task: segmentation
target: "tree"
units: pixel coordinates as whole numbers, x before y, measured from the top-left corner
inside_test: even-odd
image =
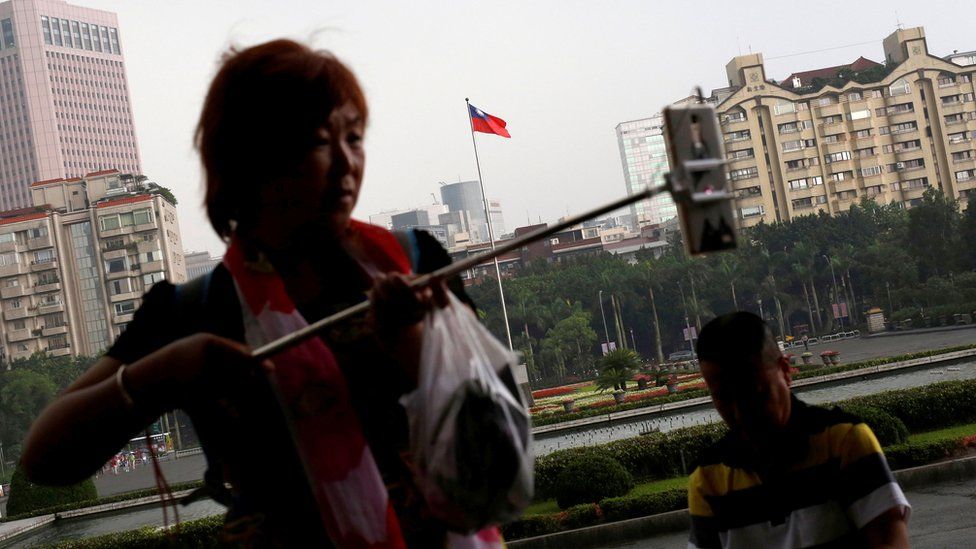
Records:
[[[602,391],[613,389],[619,389],[626,390],[626,382],[631,379],[641,365],[640,357],[636,352],[630,349],[617,349],[604,356],[600,362],[600,372],[596,382],[597,390]]]
[[[24,369],[3,372],[0,382],[0,441],[4,441],[5,458],[15,460],[19,459],[22,442],[30,426],[40,413],[54,398],[57,392],[57,386],[46,375]]]
[[[907,247],[916,261],[921,279],[923,280],[935,275],[944,275],[953,270],[958,256],[958,233],[960,218],[957,201],[945,195],[943,191],[930,188],[924,192],[921,203],[911,208],[908,213],[908,228]]]
[[[963,255],[962,259],[967,270],[976,270],[976,193],[970,193],[966,209],[960,225],[959,236],[962,245]]]

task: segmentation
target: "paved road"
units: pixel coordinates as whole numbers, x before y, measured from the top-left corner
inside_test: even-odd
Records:
[[[817,355],[827,349],[839,351],[842,362],[846,363],[855,362],[872,358],[891,356],[926,350],[951,347],[976,343],[976,325],[968,328],[933,332],[903,334],[880,337],[841,340],[823,343],[809,347],[811,352]],[[799,346],[786,351],[797,355],[803,353],[803,347]]]
[[[976,479],[971,480],[941,483],[922,488],[917,488],[906,493],[913,508],[909,526],[912,546],[916,548],[931,549],[973,547],[976,539]],[[648,538],[637,542],[607,545],[605,549],[650,549],[687,547],[688,532],[680,532]]]
[[[152,466],[140,466],[128,473],[120,471],[118,475],[110,473],[101,475],[94,480],[99,496],[101,497],[148,488],[154,488],[156,484]],[[201,453],[176,460],[164,460],[159,462],[165,479],[170,484],[199,480],[203,478],[206,467],[206,458]]]

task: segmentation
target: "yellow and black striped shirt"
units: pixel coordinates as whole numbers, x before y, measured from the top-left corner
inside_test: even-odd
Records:
[[[791,548],[829,546],[846,547],[856,543],[857,531],[872,520],[893,507],[901,507],[907,518],[910,506],[890,470],[877,440],[870,428],[855,417],[838,409],[829,410],[807,405],[793,397],[791,417],[782,441],[788,461],[777,473],[758,474],[748,455],[731,433],[705,452],[689,479],[689,506],[693,526],[688,548],[739,547],[772,547]]]

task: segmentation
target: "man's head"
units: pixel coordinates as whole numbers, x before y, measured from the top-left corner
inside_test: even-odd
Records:
[[[789,362],[781,353],[772,333],[764,321],[754,314],[740,311],[721,316],[708,323],[701,332],[697,346],[702,372],[717,411],[733,431],[748,442],[761,444],[784,428],[790,416],[791,406]]]

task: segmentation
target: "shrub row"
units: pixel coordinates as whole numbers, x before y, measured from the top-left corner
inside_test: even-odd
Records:
[[[614,406],[612,410],[601,408],[582,409],[574,412],[560,412],[532,418],[533,426],[541,426],[565,422],[583,418],[600,416],[615,412],[654,406],[706,396],[710,393],[706,389],[683,390],[679,393],[655,398],[636,401]],[[976,348],[976,344],[924,351],[889,357],[873,359],[854,363],[835,366],[814,368],[808,367],[791,377],[795,380],[820,376],[872,367],[901,361],[927,357],[952,352]]]
[[[941,382],[921,387],[891,391],[851,399],[844,402],[848,405],[856,407],[873,407],[888,413],[904,422],[910,432],[914,433],[928,431],[955,425],[976,422],[976,398],[972,398],[976,390],[976,380],[963,380]]]
[[[178,532],[172,529],[168,532],[152,527],[146,527],[135,530],[76,540],[64,541],[48,546],[49,549],[131,549],[137,547],[141,549],[169,549],[175,547],[190,549],[218,547],[223,523],[223,516],[219,515],[186,522],[180,524]]]
[[[11,479],[11,493],[7,505],[7,513],[11,515],[23,515],[35,512],[40,509],[67,504],[76,504],[87,501],[97,499],[97,491],[92,480],[88,478],[81,482],[67,486],[49,486],[31,483],[21,469],[17,468],[14,472]]]
[[[565,449],[535,459],[535,490],[537,499],[543,500],[555,497],[556,480],[566,465],[578,459],[591,459],[599,456],[615,459],[636,479],[641,481],[670,478],[685,474],[702,451],[722,437],[727,430],[723,423],[683,428],[663,433],[656,433],[615,441],[603,445]]]
[[[42,508],[30,512],[13,515],[9,515],[0,521],[3,522],[57,513],[99,505],[131,500],[158,495],[158,488],[150,488],[101,498],[89,499]],[[173,493],[181,491],[200,487],[204,484],[202,480],[169,485]]]
[[[581,504],[557,513],[529,516],[503,526],[502,530],[505,538],[511,540],[548,534],[570,529],[590,526],[604,522],[611,522],[683,509],[687,507],[687,492],[683,489],[673,489],[659,493],[609,498],[604,499],[597,504]]]

